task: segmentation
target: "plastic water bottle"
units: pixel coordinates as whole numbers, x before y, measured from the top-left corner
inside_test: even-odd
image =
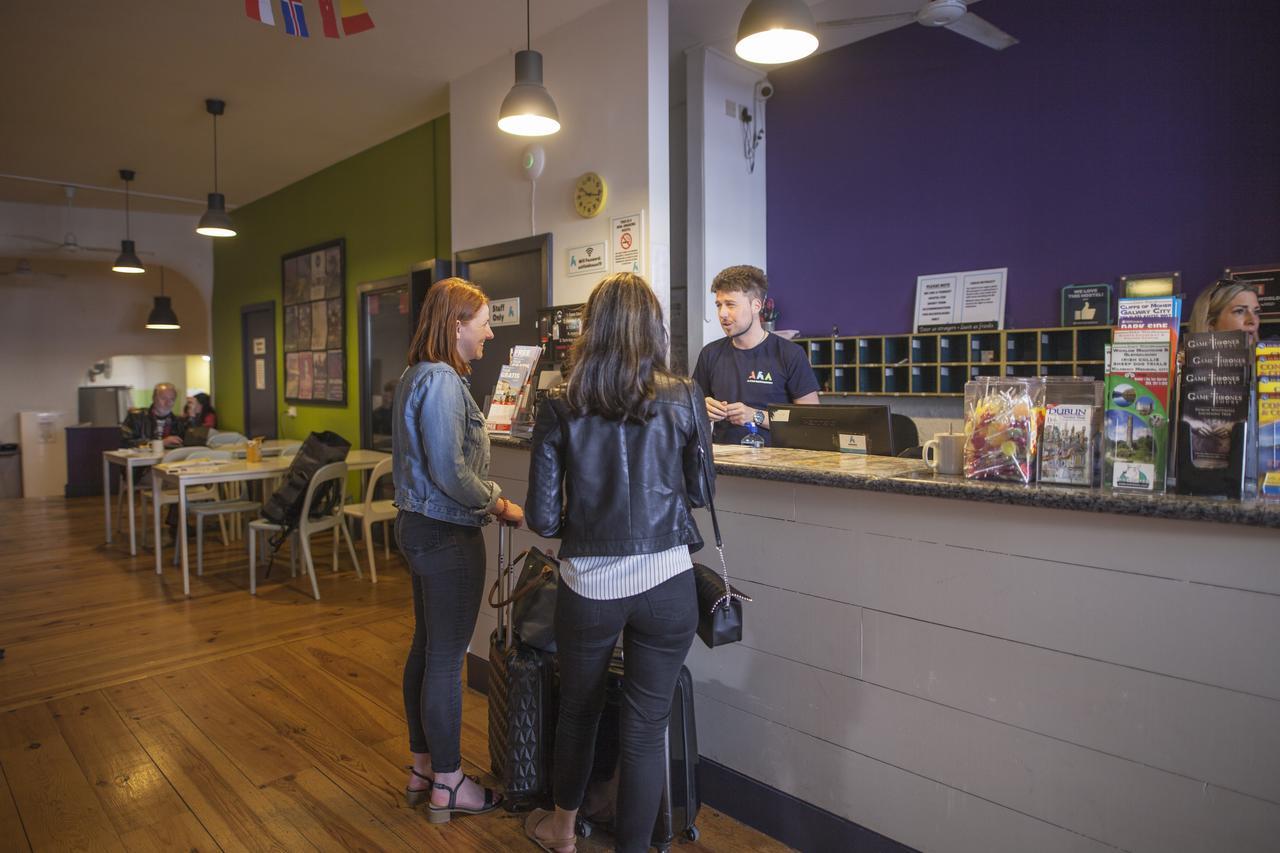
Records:
[[[762,448],[765,444],[765,440],[754,421],[749,421],[746,425],[748,432],[741,440],[740,444],[756,448]]]

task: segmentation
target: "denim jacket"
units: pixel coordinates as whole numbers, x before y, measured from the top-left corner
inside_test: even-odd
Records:
[[[404,370],[395,393],[393,428],[393,475],[396,507],[414,512],[439,520],[469,526],[482,526],[490,521],[502,489],[487,478],[490,460],[490,445],[483,415],[459,374],[447,363],[421,362]]]

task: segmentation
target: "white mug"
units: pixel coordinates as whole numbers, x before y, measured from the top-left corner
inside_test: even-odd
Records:
[[[923,459],[928,466],[938,473],[956,475],[962,474],[965,435],[956,433],[938,433],[934,438],[923,445]]]
[[[164,440],[160,439],[154,439],[150,441],[150,449],[153,454],[163,454],[165,450]]]

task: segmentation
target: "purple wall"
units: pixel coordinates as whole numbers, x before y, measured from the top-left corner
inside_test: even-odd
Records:
[[[771,73],[777,92],[768,105],[768,273],[782,313],[781,327],[826,334],[834,322],[843,334],[904,332],[911,328],[916,275],[1009,266],[1006,326],[1057,325],[1059,288],[1068,283],[1113,282],[1121,274],[1181,269],[1186,292],[1194,296],[1227,266],[1280,261],[1280,4],[1269,0],[1214,2],[984,0],[973,11],[1022,40],[1001,53],[954,34],[913,24]]]

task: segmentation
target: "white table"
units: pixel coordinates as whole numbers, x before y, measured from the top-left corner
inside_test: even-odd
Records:
[[[110,468],[114,465],[124,469],[129,500],[128,516],[129,520],[130,554],[137,555],[135,510],[133,502],[135,482],[134,469],[153,465],[161,461],[164,455],[154,453],[148,447],[133,449],[124,449],[103,452],[104,507],[107,545],[113,542],[113,524],[110,494]],[[279,456],[286,447],[299,443],[291,440],[268,440],[263,442],[262,450],[264,457]],[[212,449],[228,451],[239,458],[246,456],[246,445],[241,443]],[[166,448],[166,452],[175,448]]]
[[[276,457],[253,463],[238,461],[214,461],[196,460],[154,465],[151,470],[153,488],[157,497],[164,481],[178,486],[178,511],[177,546],[180,551],[184,594],[190,596],[188,543],[186,534],[187,514],[187,488],[221,483],[265,480],[281,476],[289,469],[293,459]],[[364,471],[372,469],[382,460],[390,458],[390,454],[368,450],[350,450],[345,461],[350,471]],[[161,524],[160,501],[153,501],[154,541],[157,575],[162,574],[163,556],[161,541]]]
[[[106,541],[109,545],[113,540],[113,532],[111,502],[111,465],[123,467],[126,480],[129,527],[129,548],[131,556],[137,554],[134,498],[135,468],[155,465],[163,458],[163,454],[155,454],[147,447],[134,450],[125,449],[103,452],[103,476]]]

